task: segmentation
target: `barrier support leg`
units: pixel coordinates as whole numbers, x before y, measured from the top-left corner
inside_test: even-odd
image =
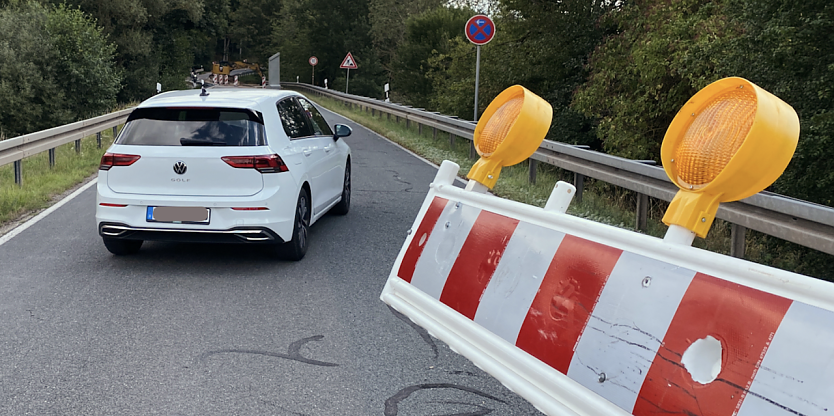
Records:
[[[528,159],[529,167],[529,173],[528,180],[530,184],[535,184],[537,179],[537,169],[538,161],[534,159]]]
[[[737,224],[731,224],[731,251],[730,256],[738,258],[744,258],[746,247],[746,234],[747,228]]]
[[[638,193],[637,197],[636,218],[635,228],[641,231],[645,231],[647,228],[648,199],[648,196],[644,194]]]
[[[53,148],[48,150],[49,167],[52,168],[54,168],[55,164],[55,149]]]
[[[102,134],[101,132],[97,132],[96,134],[97,148],[100,149],[101,149],[102,145]]]
[[[18,160],[13,162],[14,163],[13,170],[14,168],[14,173],[15,183],[20,187],[22,187],[22,160]]]
[[[581,203],[584,190],[584,174],[574,173],[574,185],[576,189],[576,193],[575,200],[579,203]]]
[[[75,140],[75,150],[76,154],[80,154],[81,152],[81,140],[79,139],[80,140]]]

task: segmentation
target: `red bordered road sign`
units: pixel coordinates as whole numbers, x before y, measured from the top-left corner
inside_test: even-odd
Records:
[[[313,56],[311,56],[308,61],[311,66],[316,66],[318,62],[318,61],[317,57]]]
[[[465,34],[469,41],[478,46],[483,45],[491,41],[495,34],[495,24],[490,18],[484,15],[477,15],[470,18],[467,22],[465,28]]]
[[[357,69],[358,67],[355,60],[350,52],[348,52],[341,65],[340,66],[341,69]]]

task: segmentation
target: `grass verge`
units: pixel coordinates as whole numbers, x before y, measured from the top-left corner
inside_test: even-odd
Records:
[[[340,101],[325,97],[308,96],[324,107],[349,118],[439,165],[444,160],[450,160],[460,165],[462,174],[468,172],[475,160],[469,158],[470,141],[462,138],[450,138],[449,134],[424,127],[419,131],[416,122],[407,126],[404,120],[397,121],[395,116],[377,114],[373,115],[356,107],[347,107]],[[834,281],[834,256],[829,255],[750,230],[747,234],[745,259],[751,261],[827,280]],[[574,200],[568,210],[569,214],[621,228],[635,229],[637,193],[586,177],[582,201]],[[550,165],[538,163],[536,184],[529,183],[529,166],[527,162],[503,169],[493,192],[497,196],[536,206],[544,206],[555,183],[560,180],[572,182],[572,173]],[[726,255],[730,254],[731,238],[731,224],[716,218],[706,239],[696,238],[694,246]],[[669,203],[649,198],[649,217],[647,229],[643,233],[662,238],[668,228],[660,221]]]
[[[76,153],[74,141],[55,148],[55,167],[49,168],[48,151],[22,159],[23,184],[19,187],[14,181],[13,163],[0,167],[0,227],[30,212],[40,210],[50,205],[54,197],[61,194],[79,184],[96,172],[102,155],[113,142],[112,128],[102,132],[102,147],[98,149],[95,135],[82,139],[80,152]]]

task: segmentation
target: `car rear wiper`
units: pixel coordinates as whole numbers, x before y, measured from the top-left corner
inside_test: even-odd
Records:
[[[203,140],[190,138],[181,138],[179,141],[182,146],[226,146],[226,142],[219,142]]]

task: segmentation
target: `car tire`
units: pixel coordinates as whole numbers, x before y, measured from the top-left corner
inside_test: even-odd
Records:
[[[103,238],[103,242],[108,251],[115,255],[130,255],[138,253],[143,243],[143,240],[127,240],[119,239]]]
[[[308,246],[311,213],[309,195],[306,189],[302,188],[296,206],[292,240],[280,246],[280,254],[284,259],[292,261],[299,261],[305,256]]]
[[[350,207],[351,189],[351,167],[349,159],[345,168],[345,172],[343,185],[343,189],[340,202],[332,208],[331,212],[337,215],[346,215],[349,211]]]

